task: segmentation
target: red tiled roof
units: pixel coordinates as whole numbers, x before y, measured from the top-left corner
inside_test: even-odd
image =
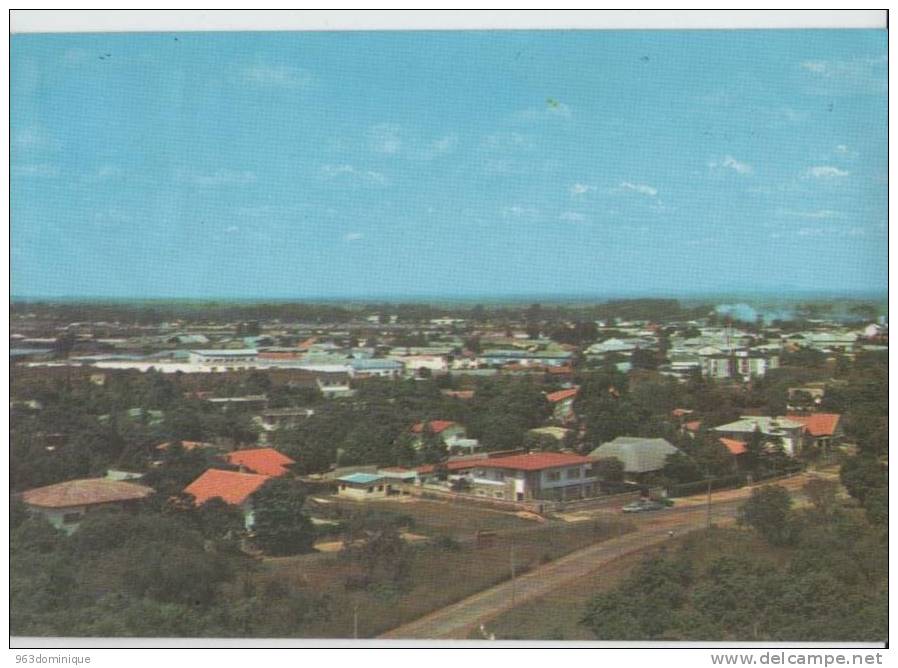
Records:
[[[219,497],[228,504],[237,505],[241,504],[269,480],[270,476],[236,472],[217,469],[209,469],[185,488],[184,492],[193,496],[197,505],[201,505],[213,498]]]
[[[536,471],[551,468],[584,464],[591,464],[592,460],[589,457],[567,453],[553,452],[539,452],[533,453],[503,457],[490,458],[481,460],[480,465],[485,468],[497,468],[528,471]]]
[[[739,455],[745,453],[747,450],[746,444],[739,440],[722,437],[718,439],[729,451],[733,455]]]
[[[225,457],[231,464],[243,467],[252,472],[263,475],[278,477],[289,472],[285,467],[295,463],[292,459],[272,448],[257,448],[253,449],[238,450],[230,453]]]
[[[546,399],[552,403],[556,403],[574,397],[578,394],[579,388],[571,388],[569,389],[561,390],[547,394]]]
[[[433,420],[429,422],[430,431],[436,434],[440,433],[449,427],[456,425],[456,422],[444,420]],[[413,433],[422,433],[424,429],[424,422],[417,422],[411,429]]]
[[[128,482],[111,480],[104,478],[78,479],[29,490],[23,493],[22,498],[28,505],[50,508],[62,508],[128,501],[145,498],[155,492],[152,488]]]
[[[692,421],[684,423],[685,428],[690,431],[698,431],[701,426],[701,421]]]
[[[808,415],[794,415],[790,414],[786,415],[787,419],[803,424],[810,435],[815,437],[828,436],[832,436],[836,432],[841,416],[840,414],[817,413]]]
[[[259,359],[294,359],[298,357],[299,353],[297,352],[269,351],[263,351],[258,354]]]

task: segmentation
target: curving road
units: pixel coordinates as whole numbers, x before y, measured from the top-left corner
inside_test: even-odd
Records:
[[[701,497],[677,500],[677,506],[663,511],[630,515],[637,524],[637,531],[578,550],[516,578],[480,592],[458,602],[391,630],[378,637],[385,639],[464,639],[480,624],[524,601],[547,594],[552,590],[577,578],[586,576],[611,561],[662,543],[670,538],[669,531],[680,533],[706,528],[707,522],[707,506]],[[738,509],[751,492],[751,487],[716,493],[712,501],[711,521],[720,525],[734,520]],[[793,490],[799,489],[809,478],[805,473],[777,483]]]
[[[697,506],[678,508],[633,517],[639,526],[637,531],[581,549],[516,578],[480,592],[469,597],[381,635],[385,639],[431,639],[444,638],[465,639],[478,625],[526,600],[546,594],[555,588],[579,577],[583,577],[605,564],[626,555],[667,541],[671,530],[681,533],[706,527],[706,507]],[[741,500],[713,504],[713,521],[718,522],[734,517]]]

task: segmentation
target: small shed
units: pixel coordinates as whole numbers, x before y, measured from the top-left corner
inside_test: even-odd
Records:
[[[370,473],[355,473],[337,478],[338,490],[338,495],[357,500],[365,500],[373,498],[386,497],[391,491],[392,486],[387,482],[382,474]]]

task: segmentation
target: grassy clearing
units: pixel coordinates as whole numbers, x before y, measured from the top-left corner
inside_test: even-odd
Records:
[[[322,509],[335,516],[347,516],[357,513],[382,513],[412,519],[409,531],[429,536],[447,535],[460,540],[473,537],[478,530],[489,531],[500,531],[533,528],[540,525],[532,520],[523,519],[510,513],[467,505],[421,499],[387,500],[368,502],[354,502],[332,497],[326,498],[333,503]]]
[[[698,567],[713,559],[723,556],[737,557],[750,553],[760,561],[766,560],[778,565],[788,558],[784,550],[771,547],[751,531],[733,528],[716,528],[709,532],[703,531],[682,536],[657,547],[651,547],[637,553],[613,561],[582,580],[560,587],[549,594],[525,602],[499,615],[486,625],[487,630],[495,634],[498,639],[567,640],[595,640],[589,629],[579,623],[587,604],[592,597],[616,586],[646,557],[684,546]],[[469,636],[473,639],[483,639],[478,631]]]
[[[357,606],[359,637],[372,637],[504,581],[510,577],[512,544],[514,548],[516,571],[520,574],[577,549],[615,536],[633,527],[614,521],[597,523],[530,525],[531,531],[499,531],[492,545],[479,547],[472,543],[462,543],[452,550],[429,544],[413,547],[413,558],[406,584],[399,588],[384,586],[361,591],[347,591],[345,583],[354,570],[354,565],[338,555],[331,555],[266,561],[258,577],[262,582],[273,579],[314,595],[327,597],[329,613],[304,624],[296,635],[306,637],[353,637],[353,611]],[[439,527],[439,535],[445,535],[449,527],[449,516],[439,513],[439,519],[427,528]],[[416,524],[416,531],[425,533],[425,526]],[[404,510],[414,504],[400,504]],[[437,514],[427,513],[432,520]]]

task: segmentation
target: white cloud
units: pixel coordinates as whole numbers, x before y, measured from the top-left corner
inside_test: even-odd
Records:
[[[102,165],[93,172],[82,177],[84,181],[92,183],[96,182],[107,181],[115,179],[122,175],[122,169],[117,166],[109,164]]]
[[[56,178],[61,173],[57,165],[46,163],[36,164],[12,165],[12,176],[30,178]]]
[[[94,225],[101,228],[116,227],[125,224],[129,224],[133,222],[133,218],[127,211],[113,207],[95,212],[93,216]]]
[[[577,212],[565,211],[559,215],[559,219],[564,221],[578,223],[584,222],[588,219],[585,215]]]
[[[571,195],[576,196],[582,195],[592,191],[596,190],[596,187],[592,185],[580,183],[576,183],[571,186],[570,191]]]
[[[369,142],[373,151],[390,155],[399,153],[403,146],[403,141],[400,136],[401,132],[400,126],[394,124],[384,123],[373,126],[369,131]]]
[[[788,106],[784,106],[778,110],[777,114],[783,117],[788,121],[793,123],[800,122],[808,118],[807,112],[800,111]]]
[[[343,240],[347,242],[352,242],[360,240],[364,238],[364,234],[357,232],[350,232],[343,235]]]
[[[64,64],[70,66],[74,66],[82,64],[88,61],[91,55],[88,51],[78,48],[73,48],[65,51],[62,59]]]
[[[13,132],[11,140],[12,148],[16,151],[33,151],[59,148],[59,143],[50,136],[49,132],[42,128],[37,126],[32,126]]]
[[[249,83],[265,87],[291,89],[298,89],[307,87],[313,82],[314,78],[311,73],[306,70],[287,66],[256,65],[243,68],[241,72],[243,80]]]
[[[567,104],[549,99],[551,100],[547,100],[547,108],[550,115],[554,115],[563,118],[570,118],[572,113],[571,109]]]
[[[837,211],[829,209],[824,209],[808,211],[792,210],[787,210],[783,209],[778,211],[778,214],[783,216],[800,218],[805,219],[829,219],[839,217],[841,214]]]
[[[444,154],[454,151],[458,143],[458,137],[455,135],[448,135],[434,141],[431,146],[431,151],[436,154]]]
[[[573,109],[568,105],[553,98],[547,98],[542,106],[526,109],[518,112],[514,115],[515,120],[527,123],[567,120],[571,118],[573,114]]]
[[[869,58],[856,58],[849,60],[806,60],[799,63],[800,69],[806,72],[810,82],[806,90],[811,93],[833,95],[862,93],[867,94],[879,94],[887,92],[887,56]]]
[[[722,160],[709,162],[709,167],[712,169],[722,168],[720,169],[731,169],[737,173],[745,175],[753,173],[753,167],[746,163],[738,160],[730,155],[725,155]]]
[[[327,177],[334,178],[342,176],[349,176],[354,177],[361,181],[383,185],[387,185],[389,182],[386,176],[379,172],[371,170],[360,170],[349,164],[343,164],[335,165],[330,164],[322,166],[321,170]]]
[[[534,146],[532,138],[530,136],[515,132],[508,133],[496,133],[485,137],[483,143],[484,148],[490,151],[499,151],[507,149],[531,150]]]
[[[633,183],[628,181],[624,181],[619,184],[619,189],[634,192],[651,197],[655,197],[658,193],[657,189],[649,185]]]
[[[849,172],[833,166],[815,166],[808,169],[805,173],[806,177],[810,177],[829,180],[842,178],[848,176]]]
[[[515,206],[502,207],[501,214],[504,217],[510,217],[514,218],[528,216],[535,216],[538,212],[536,209],[527,207]]]
[[[217,187],[246,185],[256,181],[256,176],[254,172],[250,171],[239,171],[226,169],[222,169],[211,172],[199,172],[191,169],[183,168],[178,168],[175,173],[175,178],[179,181],[202,187]]]

